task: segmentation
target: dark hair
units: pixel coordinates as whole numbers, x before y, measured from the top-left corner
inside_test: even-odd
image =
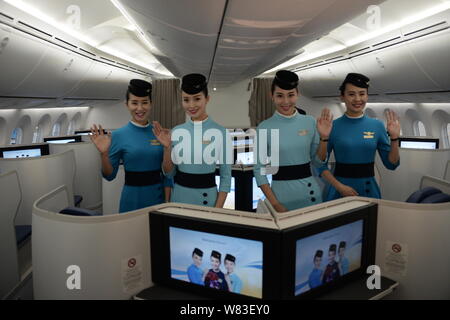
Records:
[[[335,252],[336,254],[336,246],[337,245],[334,244],[330,245],[329,250],[329,252]]]
[[[343,95],[344,97],[345,93],[346,85],[348,84],[352,84],[349,82],[345,82],[347,83],[343,83],[340,87],[339,89],[342,97]],[[367,95],[369,91],[369,88],[363,88],[361,89],[366,89],[367,91]]]
[[[271,92],[273,96],[275,89],[276,85],[277,86],[276,82],[273,81],[271,85]],[[297,92],[298,94],[299,92],[299,91],[298,87],[295,87],[295,88]],[[281,89],[283,88],[278,87]]]
[[[126,102],[127,104],[130,98],[130,93],[131,93],[129,89],[128,89],[126,93]],[[151,90],[150,93],[148,97],[149,97],[150,102],[152,102],[152,98],[151,94],[152,96]]]

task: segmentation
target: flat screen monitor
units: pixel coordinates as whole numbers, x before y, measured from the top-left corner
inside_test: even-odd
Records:
[[[46,155],[49,155],[49,149],[47,144],[40,145],[28,145],[12,147],[8,147],[0,148],[0,158],[10,159],[23,158],[29,158],[38,157]]]
[[[82,142],[82,138],[80,135],[76,135],[74,136],[70,136],[54,137],[50,137],[44,138],[44,142],[50,143],[53,144],[58,144],[73,143]]]
[[[400,148],[424,149],[439,149],[439,139],[429,138],[419,139],[421,138],[400,138],[399,141],[400,145],[399,143]]]
[[[77,132],[76,130],[74,134],[77,135],[83,136],[87,136],[91,134],[91,130],[78,130]],[[104,134],[107,134],[107,132],[104,128],[103,130]]]
[[[265,196],[261,189],[257,186],[256,180],[257,179],[253,177],[253,185],[252,190],[253,194],[252,201],[252,207],[254,210],[257,209],[258,201],[260,200],[264,200],[265,198]],[[272,182],[272,175],[268,175],[267,177],[270,185]]]
[[[233,176],[231,179],[231,188],[229,193],[228,194],[225,202],[223,208],[228,209],[235,210],[236,206],[235,205],[235,179]],[[220,176],[217,176],[217,174],[215,178],[216,180],[216,184],[218,188],[220,185]]]
[[[235,164],[250,165],[254,165],[254,152],[252,151],[244,150],[246,151],[237,150]]]
[[[254,144],[254,138],[250,136],[243,136],[241,137],[233,137],[233,146],[236,147],[242,147],[253,146]]]
[[[377,204],[372,204],[340,214],[335,217],[311,224],[303,224],[283,230],[283,255],[285,270],[283,294],[285,298],[310,298],[322,294],[356,278],[366,276],[367,267],[375,264],[376,231],[377,223]]]
[[[151,253],[152,259],[152,279],[155,283],[193,292],[214,298],[218,297],[243,298],[274,298],[279,296],[281,288],[278,280],[280,267],[279,247],[281,238],[279,230],[190,217],[179,216],[166,213],[150,212]]]

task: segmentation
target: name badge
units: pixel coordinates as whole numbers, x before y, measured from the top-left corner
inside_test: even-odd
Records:
[[[300,130],[298,133],[299,136],[305,136],[310,132],[307,130]]]
[[[202,143],[205,144],[210,144],[211,142],[211,140],[203,140]]]
[[[153,146],[157,146],[161,145],[159,141],[154,139],[152,140],[150,140],[150,144]]]
[[[364,139],[373,139],[375,134],[375,132],[363,132],[364,136]]]

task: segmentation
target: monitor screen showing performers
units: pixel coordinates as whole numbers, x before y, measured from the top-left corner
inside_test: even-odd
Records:
[[[363,281],[368,278],[366,271],[368,267],[375,264],[375,256],[378,205],[371,203],[365,204],[361,203],[352,208],[342,211],[338,214],[334,213],[332,208],[323,218],[313,220],[306,214],[292,218],[292,225],[285,219],[283,223],[283,250],[282,254],[284,262],[283,288],[283,297],[291,299],[310,299],[327,293],[351,281]]]
[[[347,274],[361,267],[363,228],[363,219],[355,222],[345,225],[305,238],[301,239],[296,242],[295,292],[296,296],[315,288],[334,281]]]
[[[258,241],[180,228],[169,227],[171,278],[214,289],[258,298],[262,298],[263,274],[262,262],[263,258],[263,243]]]

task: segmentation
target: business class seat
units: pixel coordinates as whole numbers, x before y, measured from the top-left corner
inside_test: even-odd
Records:
[[[31,230],[31,226],[29,225],[16,225],[15,228],[16,239],[17,247],[20,248],[31,235],[32,231]]]
[[[411,203],[429,203],[427,204],[435,203],[439,203],[450,202],[450,195],[443,193],[440,189],[433,187],[429,186],[416,191],[412,194],[410,195],[406,201],[406,202]]]
[[[58,212],[61,214],[63,214],[75,216],[101,216],[102,214],[92,210],[76,207],[68,207]]]
[[[421,203],[441,203],[450,202],[450,195],[443,193],[436,193],[438,194],[434,194],[424,199]]]

